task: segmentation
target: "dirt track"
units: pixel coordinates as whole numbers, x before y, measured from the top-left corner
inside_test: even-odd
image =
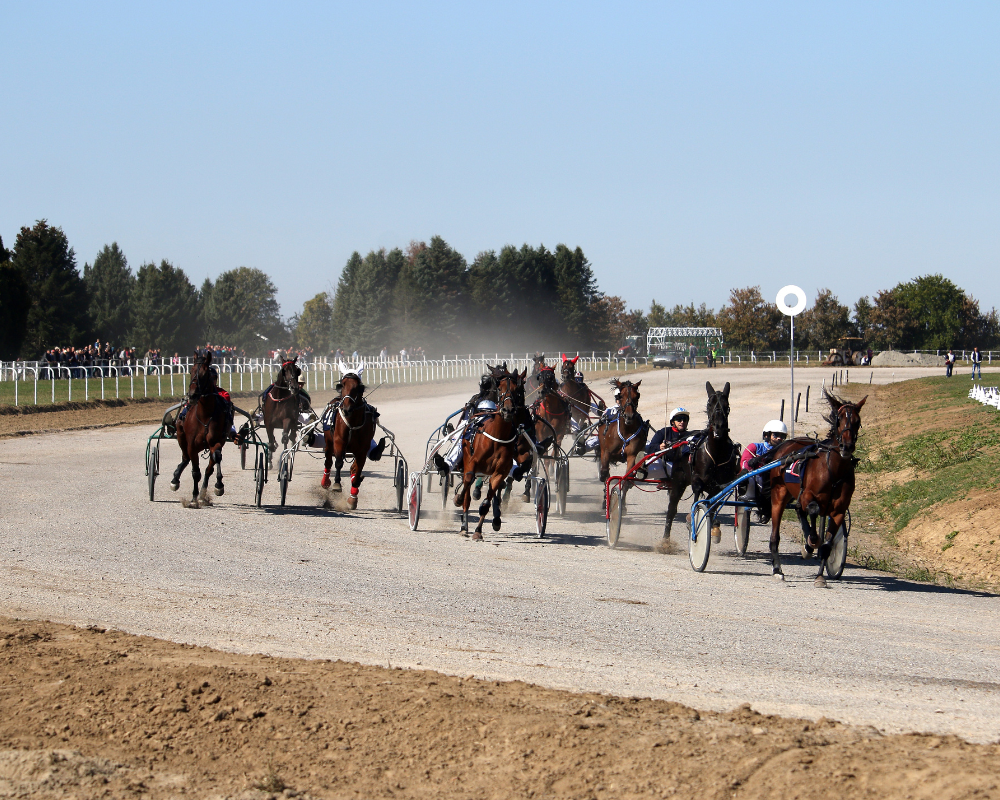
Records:
[[[226,654],[112,633],[101,635],[29,622],[4,626],[1,745],[19,752],[0,758],[0,796],[15,773],[38,795],[38,775],[52,770],[52,796],[95,795],[103,769],[112,796],[238,795],[256,783],[324,796],[723,796],[978,796],[996,795],[997,748],[930,736],[881,736],[868,728],[734,714],[696,713],[664,700],[618,700],[493,681],[462,681],[418,669],[430,666],[457,675],[523,677],[544,684],[682,699],[701,708],[783,708],[789,715],[866,720],[888,729],[957,730],[979,740],[996,738],[996,599],[982,594],[909,589],[907,582],[852,574],[828,593],[811,590],[810,566],[789,555],[789,585],[773,588],[759,559],[736,561],[722,547],[701,577],[691,573],[685,557],[651,554],[659,498],[638,498],[621,552],[600,547],[594,485],[575,463],[572,515],[554,520],[547,544],[525,537],[525,514],[507,516],[504,533],[477,547],[455,536],[451,518],[426,518],[417,535],[387,510],[392,487],[377,475],[364,484],[362,510],[352,516],[322,509],[305,461],[285,510],[249,507],[249,475],[230,471],[226,494],[214,508],[185,512],[171,495],[152,505],[143,498],[141,431],[123,429],[14,439],[0,444],[0,477],[9,486],[0,609],[11,615],[98,624],[246,652],[290,653],[405,665],[405,670]],[[454,408],[448,387],[402,405],[391,397],[380,407],[414,465],[430,424]],[[746,441],[776,409],[776,396],[734,376],[736,435]],[[722,373],[673,374],[670,404],[703,405],[705,377],[724,380]],[[643,378],[647,409],[662,405],[665,373]],[[82,751],[50,770],[54,747]],[[66,503],[45,502],[58,491]]]

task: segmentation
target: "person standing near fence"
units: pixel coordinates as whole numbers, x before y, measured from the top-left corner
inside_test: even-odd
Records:
[[[946,377],[951,377],[956,357],[952,349],[949,350],[946,356]]]
[[[691,344],[689,348],[689,361],[692,368],[696,368],[697,352],[697,348],[695,344]]]
[[[972,364],[972,381],[976,380],[977,372],[981,381],[981,369],[982,355],[977,347],[974,347],[970,357]]]

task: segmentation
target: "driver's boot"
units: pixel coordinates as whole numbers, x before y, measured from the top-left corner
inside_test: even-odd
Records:
[[[379,461],[383,453],[386,446],[386,437],[382,437],[376,446],[370,450],[368,457],[369,461]]]

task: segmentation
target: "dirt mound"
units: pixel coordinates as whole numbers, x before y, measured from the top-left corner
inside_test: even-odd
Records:
[[[972,745],[953,737],[914,735],[884,737],[871,729],[765,716],[745,705],[727,714],[704,713],[670,702],[549,690],[517,682],[505,683],[456,678],[429,672],[367,667],[351,663],[238,656],[116,632],[0,619],[0,797],[168,798],[181,795],[225,798],[326,797],[483,798],[546,796],[582,798],[649,797],[922,797],[940,799],[994,794],[1000,745]]]
[[[926,367],[940,366],[945,367],[945,357],[936,355],[920,353],[908,353],[896,351],[883,351],[872,358],[872,367],[907,367],[911,366]]]

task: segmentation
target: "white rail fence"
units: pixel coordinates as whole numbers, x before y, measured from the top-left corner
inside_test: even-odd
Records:
[[[0,405],[26,405],[117,398],[177,397],[187,392],[191,358],[184,358],[174,362],[164,358],[161,363],[143,360],[123,363],[100,363],[81,366],[53,365],[43,362],[0,362]],[[478,379],[488,366],[506,362],[510,369],[532,369],[532,359],[511,354],[483,355],[404,362],[369,358],[359,360],[365,367],[365,382],[372,388],[380,384],[411,384],[462,378]],[[232,393],[262,392],[269,386],[280,368],[280,361],[267,359],[239,359],[218,361],[219,385]],[[312,392],[335,389],[340,375],[339,365],[331,360],[318,359],[311,361],[299,361],[305,390]],[[594,354],[580,356],[576,367],[587,374],[626,371],[647,362],[646,358],[618,358]]]

